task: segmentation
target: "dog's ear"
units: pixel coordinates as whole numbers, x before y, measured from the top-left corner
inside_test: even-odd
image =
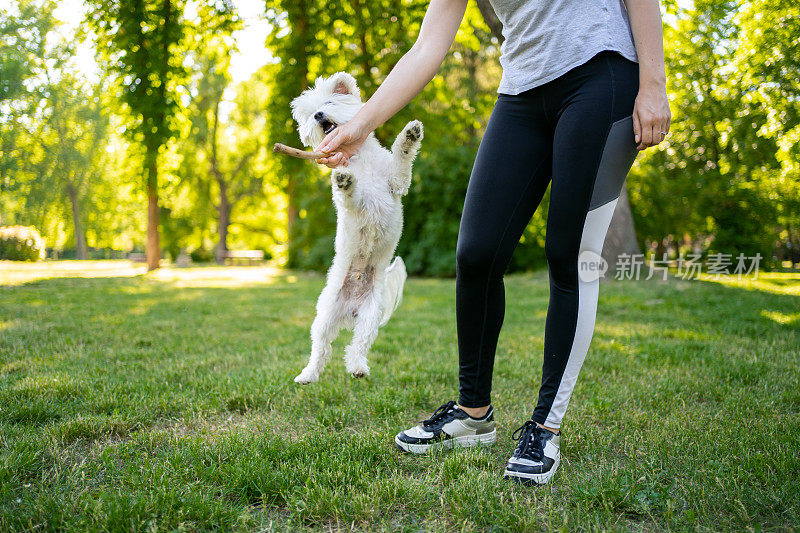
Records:
[[[348,73],[344,72],[338,72],[330,77],[329,80],[333,87],[332,92],[335,94],[352,95],[360,98],[360,91],[357,85],[357,83],[354,77]]]
[[[292,100],[290,104],[292,115],[296,122],[300,125],[309,116],[314,113],[313,104],[309,97],[310,91],[306,90],[297,97]]]

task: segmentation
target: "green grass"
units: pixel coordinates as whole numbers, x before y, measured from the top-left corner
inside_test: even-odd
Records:
[[[317,275],[252,268],[166,270],[148,276],[124,263],[0,264],[0,405],[0,531],[9,530],[411,530],[453,531],[559,529],[796,530],[800,523],[800,276],[762,276],[757,283],[729,281],[615,282],[603,284],[596,334],[564,424],[564,462],[552,486],[530,489],[503,483],[501,470],[514,445],[509,436],[535,407],[548,291],[545,272],[507,277],[508,306],[496,362],[493,399],[499,423],[499,442],[490,449],[445,452],[428,457],[404,456],[393,449],[392,436],[457,394],[453,280],[409,279],[403,304],[372,347],[372,377],[358,381],[345,375],[341,359],[348,332],[335,344],[336,357],[317,384],[301,388],[291,381],[306,363],[315,300],[325,280]]]

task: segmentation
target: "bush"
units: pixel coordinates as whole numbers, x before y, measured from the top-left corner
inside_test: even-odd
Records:
[[[475,159],[476,147],[467,145],[454,145],[423,153],[415,164],[413,181],[408,195],[404,202],[405,220],[404,232],[398,247],[397,254],[402,256],[410,274],[439,277],[453,277],[456,272],[456,250],[460,220],[472,167]],[[528,225],[508,267],[508,272],[532,270],[546,265],[544,254],[544,230],[548,201],[547,195]]]
[[[8,226],[4,227],[0,227],[0,259],[19,261],[37,261],[45,258],[45,244],[43,239],[37,230],[33,227],[19,226]]]
[[[299,179],[295,199],[299,214],[291,229],[288,267],[306,270],[314,270],[323,272],[329,268],[334,254],[334,242],[336,230],[336,213],[331,198],[330,175],[309,174]]]
[[[404,200],[405,227],[397,252],[404,260],[410,274],[443,277],[454,276],[456,265],[456,246],[460,219],[467,187],[475,154],[475,146],[456,145],[438,148],[432,152],[423,152],[415,163],[413,180],[408,195]]]
[[[193,262],[198,263],[206,263],[213,262],[215,259],[214,251],[205,249],[201,247],[196,249],[189,254]]]
[[[92,260],[104,260],[127,259],[129,252],[126,250],[117,250],[110,248],[99,248],[87,247],[87,259]],[[77,259],[77,253],[75,247],[60,249],[49,249],[46,258],[56,260],[73,260]]]

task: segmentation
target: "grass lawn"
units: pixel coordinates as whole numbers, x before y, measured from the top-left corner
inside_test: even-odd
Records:
[[[445,452],[426,457],[400,455],[393,447],[394,435],[457,394],[454,280],[409,279],[403,303],[372,347],[372,377],[358,381],[345,375],[341,356],[348,332],[335,345],[336,356],[318,383],[302,388],[291,381],[306,363],[315,302],[324,282],[322,276],[256,267],[169,269],[145,276],[126,262],[65,262],[36,265],[0,264],[0,531],[21,530],[407,530],[447,531],[564,529],[797,530],[800,518],[800,274],[763,275],[755,282],[724,281],[614,282],[603,284],[595,338],[565,420],[562,467],[551,486],[529,489],[502,482],[502,469],[514,446],[510,433],[532,413],[538,386],[548,292],[546,272],[506,277],[507,309],[495,370],[493,399],[499,425],[499,443],[490,449]]]

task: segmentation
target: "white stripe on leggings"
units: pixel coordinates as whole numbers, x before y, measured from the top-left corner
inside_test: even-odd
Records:
[[[594,329],[599,292],[599,279],[588,282],[582,281],[579,275],[578,286],[578,313],[574,338],[567,363],[551,408],[544,425],[553,428],[559,428],[568,405],[573,390],[590,345]],[[615,199],[588,212],[586,218],[583,229],[580,246],[580,252],[591,251],[597,254],[601,254],[606,234],[618,199]]]

